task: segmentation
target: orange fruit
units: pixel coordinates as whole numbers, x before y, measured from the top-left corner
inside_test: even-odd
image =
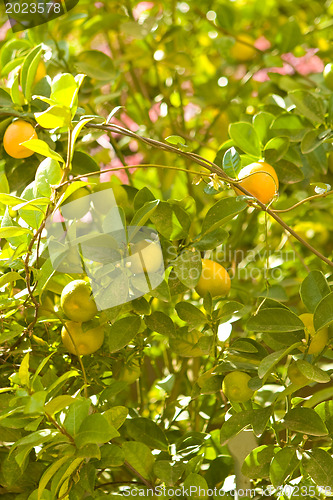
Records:
[[[202,259],[202,270],[200,278],[198,283],[195,288],[197,292],[200,296],[205,296],[208,291],[212,297],[219,296],[225,296],[230,291],[231,281],[228,273],[224,267],[214,261],[207,259]]]
[[[83,280],[74,280],[65,286],[61,295],[61,306],[67,317],[73,321],[80,322],[85,322],[91,320],[97,312],[97,308],[91,293],[90,284]]]
[[[143,240],[133,245],[132,246],[131,251],[130,262],[131,264],[130,269],[133,274],[141,273],[145,272],[150,273],[154,273],[158,271],[161,267],[163,263],[163,256],[161,248],[159,244],[149,240]]]
[[[46,73],[46,68],[45,64],[43,60],[40,60],[39,64],[38,64],[34,80],[33,85],[35,85],[46,76],[47,72]]]
[[[279,181],[276,172],[272,166],[265,162],[257,162],[249,165],[240,171],[240,178],[244,178],[239,184],[260,201],[265,204],[269,203],[273,198],[278,190],[279,186]],[[236,194],[244,194],[236,188],[235,188]]]
[[[14,158],[19,159],[26,158],[32,156],[34,152],[20,144],[31,139],[38,139],[37,134],[33,126],[29,123],[23,120],[16,120],[9,125],[6,130],[3,138],[3,142],[4,148],[7,154]]]
[[[233,402],[245,402],[249,400],[253,396],[254,392],[248,387],[248,383],[251,378],[247,373],[239,371],[234,371],[226,375],[223,380],[222,387],[223,392],[228,399]]]
[[[309,344],[308,354],[319,354],[326,346],[328,342],[328,329],[325,327],[321,329],[316,332],[314,328],[313,319],[313,314],[309,313],[304,313],[299,316],[305,327],[304,330],[307,343],[310,339],[310,346]]]
[[[246,62],[250,60],[254,59],[257,53],[256,49],[254,47],[254,40],[250,35],[246,34],[242,34],[237,37],[238,38],[235,42],[231,49],[230,53],[233,59],[239,62]],[[247,43],[241,43],[245,41]]]
[[[77,351],[81,355],[91,354],[98,350],[102,346],[104,339],[104,329],[101,325],[86,331],[83,331],[81,322],[67,321],[62,329],[61,334],[62,343],[69,353],[77,355]]]

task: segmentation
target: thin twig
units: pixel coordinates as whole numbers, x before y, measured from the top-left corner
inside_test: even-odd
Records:
[[[175,153],[181,156],[188,158],[221,177],[226,182],[231,185],[237,184],[237,181],[229,177],[218,165],[195,154],[182,151],[168,144],[163,143],[156,140],[140,136],[129,130],[119,126],[111,124],[107,125],[99,125],[90,123],[86,125],[86,127],[100,130],[104,130],[121,134],[132,137],[142,142],[169,152]],[[273,210],[269,208],[238,183],[237,188],[246,196],[255,199],[256,205],[262,210],[266,212],[280,225],[293,236],[309,250],[328,265],[333,267],[333,262],[326,257],[320,252],[305,240],[278,216]]]

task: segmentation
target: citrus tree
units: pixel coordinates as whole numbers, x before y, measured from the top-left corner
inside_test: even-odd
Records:
[[[3,500],[91,499],[130,496],[174,498],[212,498],[242,496],[277,498],[325,498],[333,495],[332,326],[333,319],[332,256],[333,94],[332,5],[330,1],[257,0],[169,2],[89,2],[82,0],[71,11],[47,24],[14,34],[2,14],[1,42],[0,133],[1,298],[0,481]]]

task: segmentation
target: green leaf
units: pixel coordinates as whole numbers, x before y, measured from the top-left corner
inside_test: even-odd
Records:
[[[264,432],[266,428],[273,410],[271,406],[268,406],[270,407],[259,409],[253,410],[253,415],[251,424],[254,432],[257,437],[261,436]]]
[[[125,460],[144,478],[148,480],[151,479],[154,462],[154,458],[149,447],[142,443],[129,441],[122,444],[122,448],[125,454]]]
[[[39,45],[31,50],[31,51],[26,57],[23,63],[21,70],[21,83],[23,94],[29,102],[31,98],[31,92],[36,74],[37,68],[41,57],[42,51],[41,45]]]
[[[238,122],[230,124],[229,129],[229,134],[234,143],[243,151],[247,154],[251,155],[257,158],[261,157],[261,150],[260,141],[256,131],[252,124],[245,122]]]
[[[328,401],[324,401],[317,405],[314,409],[320,417],[324,422],[330,434],[333,434],[333,400],[326,400]],[[332,397],[332,395],[327,395],[327,397]],[[330,388],[331,390],[332,392],[332,388]]]
[[[271,125],[271,129],[275,131],[274,134],[281,136],[287,136],[292,141],[300,141],[307,132],[306,123],[303,117],[290,113],[285,112],[278,116]]]
[[[46,391],[42,390],[35,392],[29,397],[28,401],[25,406],[24,413],[28,414],[41,413],[43,412],[43,409],[46,397]]]
[[[328,488],[333,489],[333,459],[330,454],[326,451],[320,448],[314,448],[310,451],[307,451],[303,456],[302,464],[305,470],[310,476],[315,483],[320,486]]]
[[[176,275],[180,282],[184,284],[187,288],[194,288],[198,282],[200,278],[201,274],[201,256],[199,250],[192,251],[188,250],[184,250],[173,262],[173,268]]]
[[[59,164],[59,162],[51,158],[45,158],[40,164],[37,169],[35,177],[35,184],[38,191],[42,196],[50,197],[52,191],[51,186],[57,186],[60,182],[62,178],[63,172]]]
[[[204,477],[198,474],[194,473],[190,473],[187,477],[184,482],[184,489],[189,491],[189,495],[186,495],[188,499],[199,500],[206,500],[208,497],[208,486],[206,481]]]
[[[270,469],[269,473],[271,482],[275,488],[284,484],[284,482],[292,473],[297,466],[299,462],[296,453],[296,448],[292,447],[285,447],[277,452],[274,456],[270,465]]]
[[[313,151],[322,144],[324,140],[319,138],[319,131],[316,129],[307,132],[304,136],[301,143],[301,150],[302,154],[306,154],[311,152]]]
[[[259,378],[264,379],[270,374],[274,366],[280,362],[284,357],[302,344],[302,342],[297,342],[286,349],[282,349],[278,351],[274,352],[270,354],[262,360],[259,366],[258,370],[258,374]],[[277,309],[280,310],[282,309]]]
[[[77,397],[73,404],[72,403],[67,412],[65,420],[63,425],[67,432],[73,436],[77,434],[82,423],[89,414],[89,411],[91,404],[90,400],[85,398],[79,399]]]
[[[186,141],[181,137],[176,135],[173,135],[169,136],[164,140],[170,144],[178,146],[180,145],[184,146],[186,143]]]
[[[109,81],[113,79],[115,75],[114,65],[110,57],[100,51],[94,50],[90,50],[82,52],[76,56],[75,67],[81,72],[94,79],[105,81]]]
[[[298,45],[302,42],[302,33],[300,27],[298,23],[295,19],[291,18],[286,21],[278,32],[276,38],[276,42],[281,54],[291,51]]]
[[[151,215],[150,218],[157,231],[169,240],[174,240],[188,237],[187,236],[190,228],[191,222],[190,218],[187,212],[177,204],[172,204],[168,202],[160,201]]]
[[[63,73],[58,75],[53,79],[51,87],[51,92],[50,99],[56,103],[56,105],[60,107],[71,108],[74,106],[76,99],[78,90],[78,86],[73,75],[68,73]]]
[[[46,110],[42,112],[35,113],[35,118],[38,124],[42,127],[46,129],[53,129],[65,127],[69,127],[71,123],[71,115],[69,109],[59,106],[52,105]],[[23,144],[26,145],[26,143]]]
[[[160,427],[153,421],[147,418],[140,418],[127,419],[126,428],[128,433],[133,440],[142,442],[152,448],[167,451],[168,449],[168,442],[164,433]]]
[[[196,330],[187,331],[186,327],[180,329],[176,333],[176,335],[170,337],[169,341],[170,349],[177,354],[183,357],[197,357],[209,354],[211,349],[213,338],[211,335],[203,335],[200,331]]]
[[[222,228],[218,228],[212,231],[207,232],[201,236],[199,240],[193,242],[194,247],[201,251],[207,250],[214,249],[218,246],[226,241],[229,235],[227,231]]]
[[[315,310],[320,301],[330,293],[330,289],[326,279],[324,275],[321,271],[315,270],[310,272],[301,284],[300,293],[301,298],[304,304],[311,313],[314,313]]]
[[[202,313],[202,311],[192,304],[188,302],[179,302],[175,308],[177,313],[180,318],[188,324],[195,327],[206,323],[208,318]]]
[[[172,335],[175,331],[175,327],[174,323],[170,317],[166,314],[161,311],[155,311],[150,315],[145,317],[144,319],[147,326],[151,330],[166,336]]]
[[[30,353],[28,352],[23,358],[20,365],[18,373],[20,380],[22,386],[30,387],[30,380],[29,367],[29,363]]]
[[[80,448],[87,444],[94,443],[98,444],[105,443],[120,435],[113,426],[109,424],[108,420],[102,415],[98,413],[96,413],[87,416],[81,424],[78,432],[75,436],[75,441],[76,445]]]
[[[61,395],[57,397],[56,397],[47,403],[44,408],[45,413],[46,413],[51,416],[67,407],[76,402],[76,400],[74,397],[67,395]]]
[[[145,225],[149,218],[151,217],[159,203],[160,203],[159,200],[154,200],[148,202],[143,206],[139,209],[136,212],[130,224],[132,226],[141,226]],[[133,233],[132,236],[133,238]]]
[[[282,422],[282,425],[292,431],[310,435],[315,436],[325,436],[329,433],[324,423],[317,413],[313,409],[301,407],[297,407],[290,410],[285,416]]]
[[[331,379],[329,375],[323,370],[314,365],[311,364],[304,360],[298,360],[297,363],[297,367],[300,372],[306,377],[310,380],[319,383],[326,383],[330,382]]]
[[[262,144],[265,144],[267,140],[267,136],[269,132],[269,129],[272,123],[275,118],[273,114],[266,112],[260,112],[254,116],[253,119],[253,125],[256,132]]]
[[[65,455],[51,464],[51,466],[46,469],[41,478],[39,482],[38,489],[38,500],[43,500],[43,493],[48,483],[54,475],[61,467],[66,461],[71,461],[71,459],[69,459],[67,455]]]
[[[267,142],[264,148],[264,157],[266,162],[273,164],[281,159],[285,155],[288,150],[290,142],[289,138],[285,137],[274,137]]]
[[[290,332],[303,330],[304,324],[298,316],[288,309],[272,308],[265,309],[261,309],[256,315],[251,317],[247,323],[247,328],[249,331],[260,332]]]
[[[13,444],[10,451],[10,455],[14,450],[15,448],[23,446],[29,445],[31,450],[35,446],[39,446],[53,439],[58,435],[59,435],[58,431],[52,431],[49,429],[43,429],[34,432],[20,439]]]
[[[65,163],[63,159],[59,154],[52,150],[51,149],[47,143],[41,140],[37,139],[32,139],[23,143],[25,147],[26,147],[32,151],[33,151],[46,157],[51,158],[55,160],[60,162]]]
[[[117,321],[112,325],[106,328],[109,336],[109,349],[110,353],[118,351],[124,347],[132,341],[137,334],[141,325],[141,321],[140,317],[136,316],[128,316]]]
[[[253,415],[253,410],[248,410],[233,414],[222,426],[220,434],[220,441],[222,445],[226,444],[229,439],[236,435],[252,423]]]
[[[314,318],[313,316],[315,330],[317,331],[326,326],[327,326],[333,322],[333,292],[331,292],[322,299],[318,304],[314,312]]]
[[[128,410],[126,407],[122,406],[115,406],[106,411],[103,415],[107,418],[109,422],[115,429],[119,429],[124,423],[126,419],[128,414]]]
[[[270,465],[271,461],[274,456],[281,448],[277,446],[271,445],[263,445],[254,449],[246,458],[244,462],[241,470],[243,474],[251,479],[269,479]]]
[[[166,460],[157,460],[154,465],[154,475],[158,478],[168,486],[174,486],[181,477],[185,469],[185,465],[181,462],[172,463]]]
[[[125,457],[123,449],[118,446],[108,443],[100,447],[101,454],[101,458],[96,465],[100,468],[119,467],[124,464]]]
[[[205,217],[202,228],[202,233],[207,233],[212,231],[232,219],[238,214],[247,208],[247,203],[242,199],[234,197],[227,197],[223,198],[210,208]]]
[[[24,234],[32,234],[32,231],[27,228],[25,228],[17,226],[7,226],[9,227],[4,227],[0,229],[0,238],[5,238],[5,239],[13,237],[20,236]]]
[[[240,156],[234,147],[232,147],[225,152],[223,159],[223,169],[229,177],[236,179],[242,167],[241,162]]]
[[[78,138],[80,133],[85,126],[86,125],[91,121],[94,119],[90,117],[90,118],[81,119],[75,126],[72,133],[71,142],[71,157],[72,159],[75,151],[74,148],[74,146]]]
[[[322,99],[316,96],[312,93],[308,91],[302,90],[296,90],[288,93],[288,95],[291,100],[296,106],[297,110],[309,120],[315,123],[323,123],[325,119],[325,108]]]
[[[0,277],[0,288],[1,288],[7,284],[15,282],[14,283],[18,280],[25,280],[24,277],[15,271],[11,271],[5,274]]]

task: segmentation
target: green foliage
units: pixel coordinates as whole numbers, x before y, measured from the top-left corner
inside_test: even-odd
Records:
[[[145,497],[158,498],[154,488],[163,489],[163,498],[178,498],[167,488],[185,488],[181,498],[221,498],[208,490],[222,489],[228,499],[235,473],[237,488],[246,478],[259,498],[263,489],[272,488],[271,498],[325,498],[333,487],[332,325],[333,321],[332,261],[333,101],[328,71],[333,63],[331,2],[259,0],[168,2],[81,2],[63,16],[17,35],[2,27],[0,46],[0,139],[13,119],[20,118],[34,124],[38,137],[23,144],[35,154],[19,161],[9,156],[1,143],[0,182],[0,311],[1,315],[0,480],[3,500],[39,500],[123,497],[128,488]],[[65,352],[60,333],[67,320],[60,303],[61,290],[74,279],[90,279],[90,262],[98,262],[102,290],[98,300],[117,298],[116,306],[98,310],[94,318],[82,326],[83,333],[101,324],[106,334],[102,347],[92,354],[80,357]],[[115,219],[122,222],[125,234],[139,242],[141,225],[158,234],[163,252],[164,275],[134,272],[119,241]],[[242,168],[261,159],[273,166],[279,179],[279,194],[264,211],[255,198],[236,195],[233,188]],[[62,204],[80,189],[95,194],[103,181],[111,181],[117,206],[102,219],[93,202],[82,219],[68,224],[62,218]],[[228,297],[200,296],[194,291],[202,273],[201,258],[217,261],[230,273],[232,284]],[[66,270],[55,266],[47,242],[50,220],[56,221],[74,244]],[[221,389],[225,375],[236,370],[248,373],[254,396],[244,403],[229,402]],[[328,341],[321,353],[309,355],[309,339],[300,315],[306,312],[313,314],[315,332],[327,327]],[[87,256],[79,248],[86,243],[87,227],[94,217],[110,238],[92,243]],[[244,460],[231,453],[233,439],[250,434],[257,443]],[[309,384],[301,387],[289,381],[288,367],[294,363]],[[47,75],[37,79],[40,63],[45,64]],[[60,254],[66,246],[63,238],[57,247]]]

